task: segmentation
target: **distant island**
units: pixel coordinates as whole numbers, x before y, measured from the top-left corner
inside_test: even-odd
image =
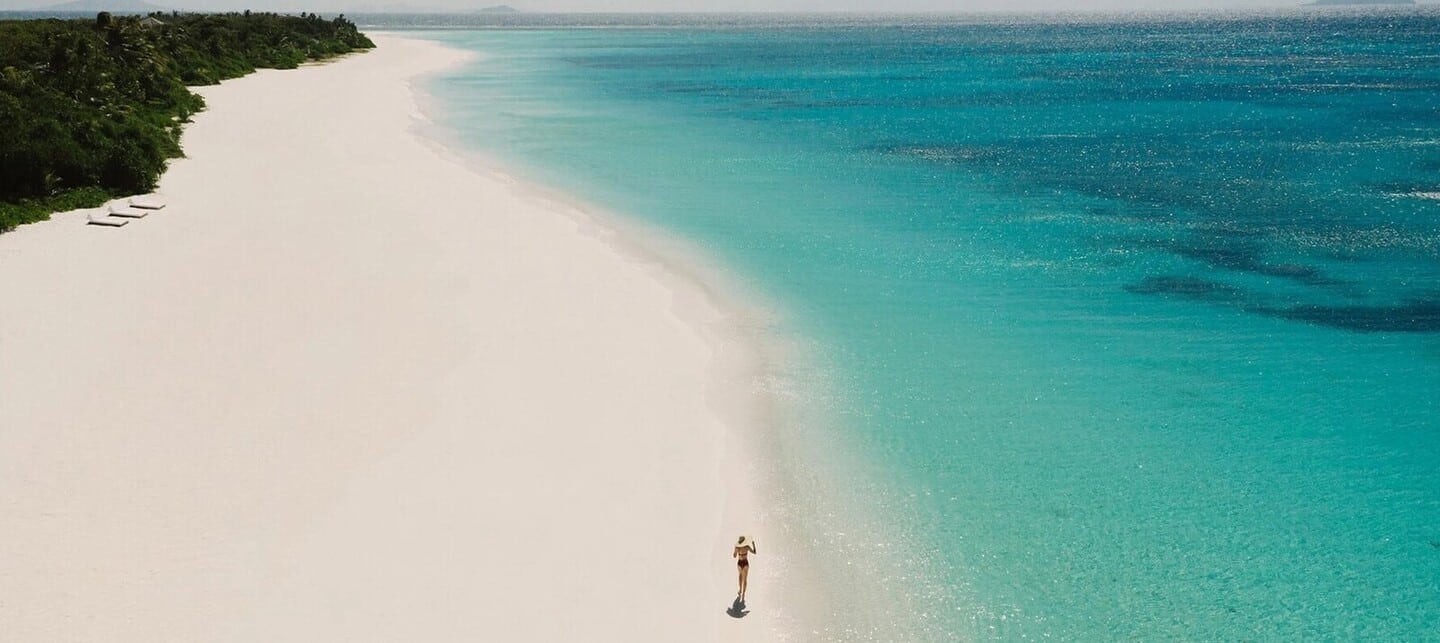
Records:
[[[1415,0],[1317,0],[1302,6],[1340,6],[1363,5],[1416,5]]]
[[[44,11],[67,12],[93,12],[106,11],[116,14],[147,14],[157,12],[167,12],[171,9],[139,0],[71,0],[71,1],[44,7]]]
[[[496,5],[482,8],[477,11],[480,13],[518,13],[519,10],[508,5]]]

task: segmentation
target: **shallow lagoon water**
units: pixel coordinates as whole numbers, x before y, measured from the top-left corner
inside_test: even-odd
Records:
[[[460,144],[500,159],[523,176],[693,240],[783,310],[784,332],[805,339],[810,365],[779,374],[802,384],[789,402],[801,409],[776,427],[784,520],[809,539],[813,563],[828,568],[832,612],[804,627],[831,640],[946,640],[956,638],[1426,640],[1440,619],[1440,198],[1440,14],[1423,11],[1373,14],[1297,13],[1241,17],[748,20],[611,18],[607,29],[573,28],[588,18],[426,34],[484,57],[431,85]]]

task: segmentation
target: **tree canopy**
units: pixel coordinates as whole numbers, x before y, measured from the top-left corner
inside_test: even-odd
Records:
[[[152,14],[148,19],[99,14],[95,19],[0,21],[0,139],[0,231],[47,217],[51,211],[98,205],[111,195],[151,191],[170,158],[180,155],[179,137],[182,124],[204,107],[203,99],[186,88],[242,76],[260,68],[293,68],[301,64],[375,46],[344,16],[326,20],[315,14],[293,16],[250,12],[223,14]]]

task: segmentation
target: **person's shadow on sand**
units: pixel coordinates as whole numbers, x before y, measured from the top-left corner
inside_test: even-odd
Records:
[[[734,618],[743,618],[750,613],[744,602],[737,597],[732,604],[726,611],[728,615]]]

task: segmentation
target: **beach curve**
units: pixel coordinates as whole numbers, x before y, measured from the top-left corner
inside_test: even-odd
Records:
[[[0,490],[0,550],[17,554],[0,561],[0,623],[19,640],[446,640],[493,636],[505,640],[769,640],[775,623],[762,609],[740,622],[724,615],[734,574],[723,545],[747,524],[749,484],[733,461],[738,411],[715,409],[716,399],[745,400],[746,374],[722,367],[727,314],[677,276],[656,278],[661,265],[631,256],[571,212],[439,153],[412,131],[423,115],[408,82],[463,62],[465,54],[425,41],[383,36],[376,51],[300,71],[268,71],[201,90],[211,108],[185,130],[185,152],[161,181],[167,209],[120,230],[86,229],[81,211],[0,236]],[[758,582],[751,603],[766,598]]]

